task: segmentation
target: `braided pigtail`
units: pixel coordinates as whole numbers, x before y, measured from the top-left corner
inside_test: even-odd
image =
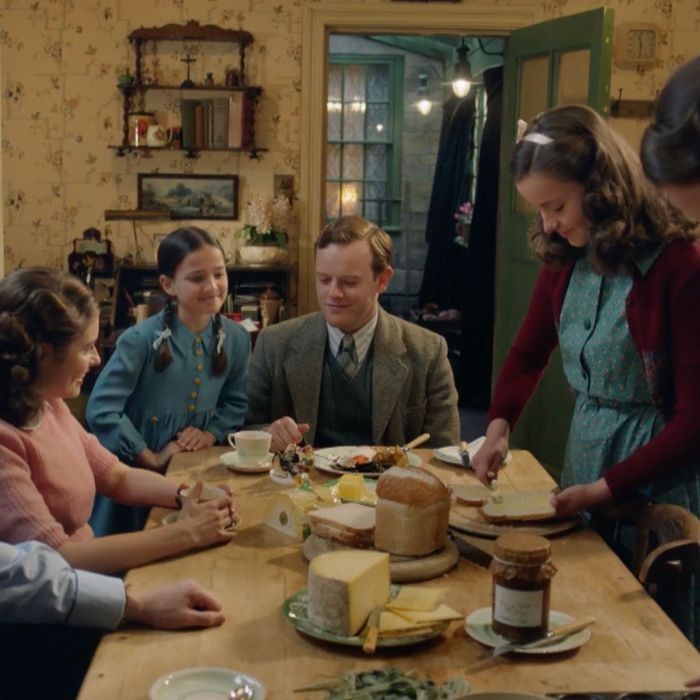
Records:
[[[212,358],[212,372],[214,376],[221,376],[225,371],[227,364],[227,356],[224,347],[224,341],[226,336],[222,325],[221,316],[218,312],[214,318],[214,323],[215,349]]]
[[[157,351],[154,360],[154,368],[157,373],[161,373],[171,364],[173,360],[168,339],[172,334],[172,327],[173,307],[171,299],[169,297],[163,312],[164,326],[163,330],[157,335],[152,347]]]
[[[3,311],[0,315],[0,418],[18,427],[29,424],[41,410],[43,402],[35,388],[38,373],[39,357],[38,345],[33,341],[20,317]]]

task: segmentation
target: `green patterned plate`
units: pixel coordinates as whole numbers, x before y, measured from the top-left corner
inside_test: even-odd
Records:
[[[292,625],[299,631],[317,639],[338,644],[361,647],[364,640],[361,636],[350,636],[338,635],[318,627],[309,620],[307,612],[308,599],[307,588],[298,591],[287,599],[283,604],[283,613]],[[377,647],[399,647],[419,643],[438,636],[450,625],[446,622],[438,627],[432,627],[428,630],[408,636],[378,638]],[[391,586],[391,592],[392,598],[396,596],[400,588],[399,586]]]

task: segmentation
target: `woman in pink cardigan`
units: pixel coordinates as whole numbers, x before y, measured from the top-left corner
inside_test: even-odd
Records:
[[[95,347],[99,325],[97,306],[89,291],[74,277],[47,269],[31,268],[14,271],[0,282],[0,539],[14,544],[35,539],[54,547],[73,567],[104,573],[117,572],[191,549],[229,541],[232,536],[227,530],[236,515],[229,495],[206,503],[186,503],[184,516],[171,526],[95,539],[88,522],[96,491],[124,504],[175,507],[179,501],[176,486],[160,474],[125,466],[86,432],[71,414],[63,399],[78,397],[86,373],[101,361]]]

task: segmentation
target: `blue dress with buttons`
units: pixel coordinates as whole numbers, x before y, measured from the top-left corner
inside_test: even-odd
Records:
[[[631,275],[604,277],[591,270],[588,258],[584,257],[575,263],[560,316],[559,339],[565,375],[575,394],[575,404],[561,478],[561,487],[594,482],[607,470],[626,458],[651,440],[665,425],[664,418],[653,403],[639,354],[630,335],[626,315],[626,301],[632,285]],[[679,505],[697,514],[700,501],[700,489],[696,470],[682,470],[641,490],[639,494],[655,502]],[[592,524],[628,564],[635,532],[615,521],[594,519]],[[657,250],[636,262],[640,274],[645,274],[661,251]],[[691,638],[698,634],[693,619],[679,621]],[[691,618],[696,616],[698,598],[696,586],[696,609],[688,612]]]
[[[211,364],[217,341],[215,336],[213,319],[201,333],[195,334],[185,327],[174,313],[171,328],[172,335],[168,339],[173,360],[161,373],[155,372],[154,361],[157,350],[153,345],[165,326],[162,312],[124,332],[118,339],[115,351],[100,374],[88,402],[86,416],[88,424],[102,444],[126,463],[133,463],[135,457],[145,448],[158,452],[181,431],[188,426],[211,432],[219,443],[226,443],[226,434],[243,426],[247,407],[245,382],[250,353],[250,336],[242,327],[225,317],[221,317],[227,365],[223,374],[217,377],[212,373]],[[97,535],[137,529],[143,526],[145,510],[130,508],[134,517],[119,511],[109,499],[97,499],[90,522]]]

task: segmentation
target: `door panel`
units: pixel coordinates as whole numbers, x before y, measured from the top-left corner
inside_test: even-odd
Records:
[[[606,116],[608,109],[612,50],[613,10],[608,7],[545,22],[511,33],[506,54],[501,178],[499,192],[502,205],[499,217],[497,248],[496,307],[494,342],[494,370],[496,375],[521,323],[539,266],[530,253],[527,244],[527,232],[533,215],[518,197],[510,173],[509,165],[515,141],[517,119],[529,121],[540,112],[557,105],[583,101]],[[512,436],[513,445],[528,449],[557,475],[561,467],[573,402],[561,368],[561,360],[558,351]]]

